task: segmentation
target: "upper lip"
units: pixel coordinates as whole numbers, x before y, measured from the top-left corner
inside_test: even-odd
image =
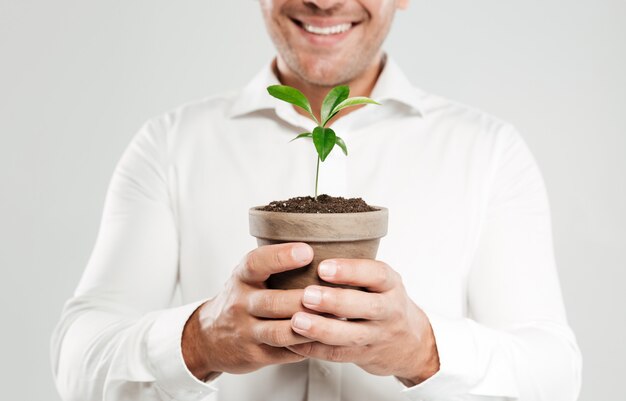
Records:
[[[301,17],[290,17],[295,22],[299,24],[305,24],[313,26],[322,28],[327,27],[331,27],[348,23],[354,25],[360,22],[349,18],[333,17],[324,17],[306,16]]]

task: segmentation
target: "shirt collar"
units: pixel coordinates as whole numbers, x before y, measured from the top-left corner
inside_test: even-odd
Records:
[[[372,91],[371,98],[383,104],[388,100],[396,102],[407,106],[410,111],[415,112],[423,117],[425,111],[423,104],[426,94],[419,89],[413,86],[407,77],[393,58],[385,55],[385,65]]]
[[[422,91],[413,86],[397,64],[392,58],[385,55],[385,65],[372,91],[371,98],[382,103],[389,100],[405,105],[412,111],[424,117],[423,99],[425,95]],[[266,88],[271,85],[280,84],[272,68],[273,62],[264,68],[243,88],[235,99],[229,113],[230,118],[236,117],[262,110],[273,109],[277,110],[283,102],[270,96],[267,92]]]

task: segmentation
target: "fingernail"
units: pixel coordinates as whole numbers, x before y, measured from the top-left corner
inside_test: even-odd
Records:
[[[310,319],[307,317],[303,315],[296,315],[293,322],[294,327],[295,327],[302,330],[307,330],[311,327],[312,323]]]
[[[313,305],[319,305],[321,302],[322,298],[322,294],[320,290],[316,288],[306,288],[303,297],[303,303]]]
[[[299,245],[297,246],[292,247],[291,253],[294,260],[298,262],[309,262],[312,257],[311,247],[304,245]]]
[[[320,264],[318,269],[320,276],[327,277],[333,277],[336,273],[337,269],[337,265],[334,261],[326,260],[328,261],[324,261]]]

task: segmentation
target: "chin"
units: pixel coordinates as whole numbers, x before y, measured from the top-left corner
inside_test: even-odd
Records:
[[[340,63],[330,60],[321,60],[317,59],[315,62],[309,63],[300,63],[292,69],[306,82],[319,86],[326,86],[330,87],[346,83],[352,80],[356,74],[354,72],[350,66],[344,66]]]
[[[338,77],[326,75],[321,76],[315,75],[306,75],[302,76],[303,81],[304,81],[312,85],[323,87],[333,87],[342,84],[346,83],[348,81]]]

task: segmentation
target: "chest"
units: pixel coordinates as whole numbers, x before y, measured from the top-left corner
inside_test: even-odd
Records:
[[[465,312],[465,284],[480,226],[480,219],[485,200],[485,167],[464,143],[450,144],[444,136],[429,135],[427,131],[414,130],[398,131],[382,139],[378,129],[358,130],[346,138],[349,150],[348,158],[336,149],[320,167],[320,192],[338,196],[363,197],[368,203],[387,207],[390,211],[388,235],[381,240],[378,257],[402,275],[405,287],[416,303],[452,316],[462,316]],[[274,200],[312,194],[315,179],[316,159],[312,145],[305,140],[289,143],[290,136],[260,135],[242,138],[240,132],[234,135],[206,136],[196,144],[189,157],[173,166],[180,242],[180,278],[183,297],[190,300],[211,296],[219,292],[233,269],[246,253],[257,245],[248,232],[248,208]]]

